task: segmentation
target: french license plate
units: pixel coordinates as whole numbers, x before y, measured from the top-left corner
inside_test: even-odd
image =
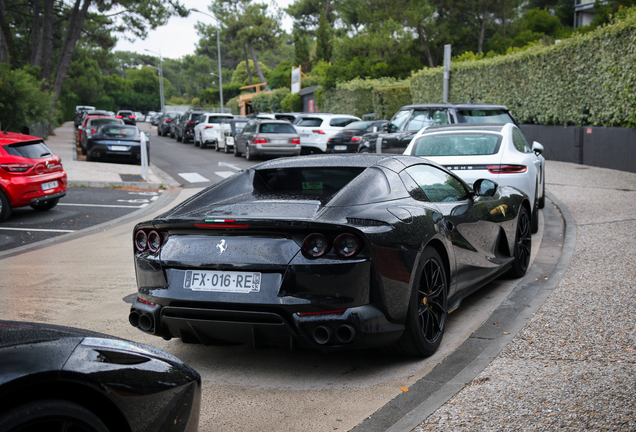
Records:
[[[272,139],[271,142],[273,144],[287,144],[288,142],[288,140],[280,139]]]
[[[41,184],[41,186],[42,190],[46,190],[53,189],[58,187],[58,181],[52,181],[50,182],[49,182]]]
[[[261,273],[255,272],[208,271],[185,271],[184,288],[196,291],[243,293],[259,292],[261,285]]]
[[[334,150],[337,151],[345,151],[347,150],[347,146],[345,145],[336,145],[335,147],[334,145]]]
[[[111,151],[127,151],[128,149],[128,147],[126,146],[111,146]]]

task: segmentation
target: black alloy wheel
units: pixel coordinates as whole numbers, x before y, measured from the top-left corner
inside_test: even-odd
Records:
[[[511,277],[518,278],[524,276],[528,269],[531,255],[531,248],[532,244],[531,233],[531,222],[526,207],[520,207],[517,223],[516,235],[514,249],[514,259],[512,268],[510,269],[508,273]]]
[[[81,405],[65,400],[50,399],[31,402],[15,407],[0,415],[0,429],[4,432],[37,432],[41,431],[54,432],[109,432],[108,428],[99,417]]]
[[[395,351],[400,354],[417,357],[426,357],[435,353],[440,345],[444,332],[448,313],[447,308],[447,299],[448,291],[447,278],[442,259],[436,250],[431,247],[427,247],[422,254],[419,280],[419,284],[413,288],[405,325],[405,332],[401,338],[394,347]]]

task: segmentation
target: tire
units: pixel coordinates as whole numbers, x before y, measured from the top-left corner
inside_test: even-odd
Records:
[[[535,197],[531,220],[531,233],[534,234],[538,232],[539,228],[539,218],[538,213],[539,215],[539,204],[537,196],[538,194],[538,184],[537,187],[535,191]]]
[[[55,199],[48,200],[43,202],[39,204],[33,204],[29,206],[32,208],[38,211],[46,211],[50,210],[55,207],[58,203],[59,202],[59,198],[53,198]]]
[[[196,135],[195,133],[194,142],[194,146],[196,147],[200,145],[200,141],[197,140]]]
[[[539,198],[538,207],[539,209],[543,209],[545,206],[545,172],[543,173],[542,186],[542,194],[540,200]]]
[[[182,142],[187,144],[188,142],[189,144],[189,139],[185,136],[182,137]]]
[[[178,142],[182,142],[182,137],[180,135],[176,134],[175,133],[176,137],[176,141]]]
[[[359,153],[370,153],[370,152],[369,148],[365,147],[364,147],[359,150]]]
[[[255,158],[254,154],[250,150],[250,148],[249,144],[246,144],[246,149],[245,154],[246,160],[251,161],[253,161]]]
[[[215,146],[215,151],[218,152],[220,151],[218,140]]]
[[[200,148],[204,149],[207,148],[207,143],[204,143],[202,140],[200,143]]]
[[[12,208],[8,199],[4,193],[0,190],[0,222],[1,222],[9,218],[11,214],[12,210]]]
[[[157,132],[158,136],[162,136],[161,128],[160,130],[159,127]]]
[[[512,267],[507,274],[514,278],[519,278],[525,275],[529,266],[531,251],[531,247],[532,243],[531,238],[531,222],[526,208],[522,206],[519,210],[513,255],[514,259]]]
[[[240,157],[241,155],[241,154],[238,150],[238,148],[236,142],[235,143],[233,149],[233,153],[235,157]]]
[[[0,430],[7,432],[29,431],[33,430],[44,431],[65,431],[88,432],[110,432],[108,428],[98,416],[82,406],[65,400],[49,399],[30,402],[13,408],[0,416]]]
[[[448,284],[443,262],[437,251],[431,247],[427,247],[422,254],[421,260],[422,264],[418,270],[419,275],[413,280],[420,281],[413,286],[406,319],[404,333],[400,339],[393,348],[398,354],[416,357],[428,357],[437,351],[443,337],[448,313],[447,306]]]

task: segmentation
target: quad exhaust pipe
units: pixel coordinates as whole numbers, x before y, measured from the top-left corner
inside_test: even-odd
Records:
[[[323,325],[315,327],[312,333],[312,336],[315,342],[320,345],[325,345],[331,342],[334,338],[340,344],[347,344],[352,342],[355,338],[357,333],[354,327],[348,324],[341,324],[336,329],[335,334],[331,327]]]
[[[151,314],[145,313],[140,313],[137,311],[132,311],[129,315],[129,322],[132,326],[140,329],[145,332],[154,333],[155,327],[154,318]]]

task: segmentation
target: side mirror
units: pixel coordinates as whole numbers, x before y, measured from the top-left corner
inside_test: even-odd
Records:
[[[542,154],[544,150],[544,149],[543,145],[535,141],[533,141],[532,146],[532,150],[538,155]]]
[[[382,125],[382,131],[384,132],[388,132],[391,124],[390,123],[386,123]]]
[[[145,132],[146,137],[149,138],[150,138],[151,135],[150,132]]]
[[[81,125],[79,125],[78,128],[78,130],[83,130],[83,126]]]
[[[486,179],[479,179],[474,183],[473,188],[476,196],[480,196],[491,197],[495,194],[498,188],[498,184],[492,180]]]

